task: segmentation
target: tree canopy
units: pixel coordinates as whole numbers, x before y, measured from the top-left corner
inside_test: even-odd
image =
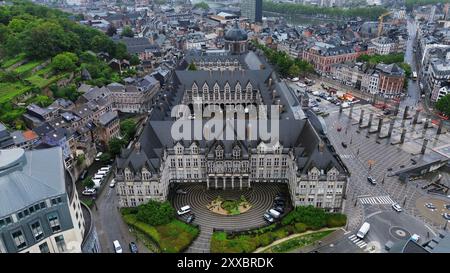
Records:
[[[310,5],[306,5],[291,3],[276,3],[271,1],[265,0],[263,3],[263,11],[274,12],[283,14],[294,15],[309,15],[313,16],[322,15],[329,17],[338,18],[353,18],[360,17],[374,20],[387,11],[384,7],[365,7],[349,8],[325,7],[321,7]]]
[[[130,37],[130,38],[134,37],[134,33],[132,29],[130,28],[132,27],[126,26],[125,26],[122,31],[121,34],[122,37]]]
[[[309,73],[314,73],[314,69],[311,64],[303,60],[297,59],[299,58],[294,59],[284,52],[280,51],[274,50],[263,45],[259,44],[255,42],[256,47],[264,52],[265,55],[271,64],[275,65],[281,75],[285,77],[287,76],[296,77],[303,75],[303,76]]]
[[[203,2],[200,2],[194,5],[194,8],[198,8],[202,9],[207,10],[210,8],[208,4],[207,3],[202,1]]]
[[[444,114],[448,117],[450,116],[450,94],[447,94],[436,102],[435,107]]]
[[[79,24],[69,19],[71,15],[62,11],[23,1],[15,1],[13,5],[5,5],[0,7],[0,54],[11,57],[23,52],[29,58],[38,60],[51,58],[63,52],[71,52],[77,54],[90,49],[95,52],[106,51],[110,56],[119,58],[128,57],[124,54],[123,45],[116,44],[104,33],[91,27]]]
[[[152,226],[164,225],[170,222],[174,219],[175,215],[175,210],[168,201],[163,202],[159,202],[151,200],[145,204],[138,206],[138,211],[136,215],[137,219]]]

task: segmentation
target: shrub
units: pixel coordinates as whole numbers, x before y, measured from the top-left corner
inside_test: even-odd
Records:
[[[136,216],[138,220],[153,226],[163,225],[171,222],[174,218],[175,210],[168,201],[160,203],[156,201],[150,200],[148,203],[140,205],[137,212]]]
[[[307,230],[307,226],[303,223],[296,223],[294,226],[295,232],[298,233],[302,233],[306,231]]]
[[[344,226],[346,223],[347,219],[346,215],[338,213],[331,213],[327,215],[327,226],[330,227],[337,227]]]
[[[272,237],[272,234],[268,232],[268,233],[263,234],[258,236],[259,245],[262,247],[268,246],[269,245],[274,241]]]

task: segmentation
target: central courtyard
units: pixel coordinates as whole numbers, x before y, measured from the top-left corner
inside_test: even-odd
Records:
[[[177,210],[186,205],[190,206],[195,216],[194,224],[201,226],[220,230],[233,231],[239,231],[251,229],[263,226],[268,224],[263,218],[264,212],[272,207],[275,196],[280,192],[287,200],[285,214],[292,210],[292,206],[289,197],[288,188],[286,184],[278,183],[253,183],[251,188],[246,188],[242,190],[236,189],[207,189],[206,183],[178,183],[171,186],[170,199],[173,205]],[[239,200],[243,195],[251,206],[249,210],[237,215],[222,215],[214,212],[208,209],[208,204],[219,197],[225,200]],[[186,193],[177,193],[176,190],[182,190]]]

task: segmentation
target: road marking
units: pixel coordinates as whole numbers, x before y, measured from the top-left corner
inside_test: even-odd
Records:
[[[396,203],[389,197],[391,196],[374,196],[376,197],[371,197],[359,198],[359,199],[362,204],[368,204],[372,205],[379,204],[391,204]]]

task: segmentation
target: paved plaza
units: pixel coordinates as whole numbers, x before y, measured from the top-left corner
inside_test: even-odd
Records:
[[[224,190],[220,189],[216,190],[212,189],[206,190],[206,183],[190,183],[188,184],[180,184],[175,188],[185,190],[187,194],[174,194],[172,200],[173,205],[177,210],[186,205],[189,205],[196,216],[194,223],[200,226],[201,233],[187,252],[209,252],[209,241],[214,229],[230,231],[242,231],[260,227],[269,224],[263,219],[263,215],[266,210],[272,207],[274,198],[280,192],[284,193],[284,196],[288,197],[287,185],[278,183],[255,183],[249,188],[241,190],[237,190],[228,189]],[[224,199],[229,199],[234,200],[239,199],[242,194],[252,206],[248,211],[239,215],[228,216],[215,213],[209,210],[207,206],[210,202],[219,196]],[[287,205],[285,213],[291,211],[291,206]]]

